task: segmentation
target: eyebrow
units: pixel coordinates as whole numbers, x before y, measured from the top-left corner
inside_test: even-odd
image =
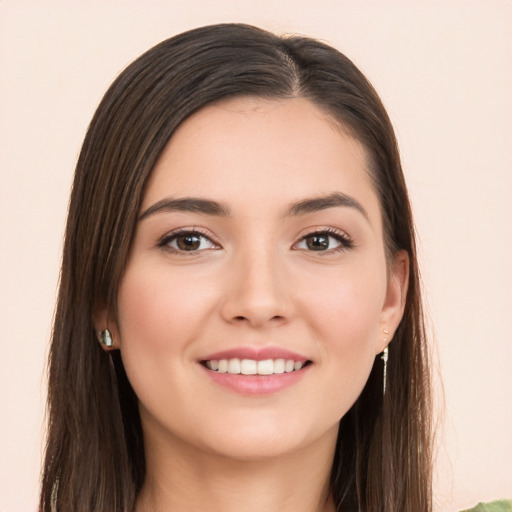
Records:
[[[228,207],[216,201],[200,198],[188,197],[178,199],[168,198],[164,198],[148,208],[140,215],[139,220],[142,220],[158,212],[191,212],[217,216],[230,216],[231,214]]]
[[[165,212],[191,212],[215,216],[229,217],[232,214],[228,206],[219,202],[207,199],[191,197],[184,198],[164,198],[148,208],[140,215],[139,220],[142,220],[156,213]],[[328,195],[305,199],[292,203],[287,211],[285,216],[297,216],[337,207],[344,207],[353,208],[360,212],[368,221],[369,218],[367,212],[361,204],[351,196],[340,192],[336,192]]]
[[[354,198],[346,194],[339,192],[337,192],[330,195],[301,200],[292,204],[287,213],[290,216],[295,216],[319,211],[336,207],[344,207],[353,208],[360,212],[367,220],[369,219],[368,214],[364,207]]]

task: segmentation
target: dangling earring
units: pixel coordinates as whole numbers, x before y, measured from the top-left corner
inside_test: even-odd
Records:
[[[384,350],[383,351],[381,358],[383,361],[383,397],[386,393],[387,371],[387,364],[389,357],[389,346],[386,346]],[[389,335],[389,330],[385,329],[383,331],[385,335]],[[387,338],[384,338],[384,342],[387,342]]]
[[[105,330],[99,333],[99,340],[102,345],[107,348],[112,348],[114,345],[113,339],[110,331],[107,327]]]
[[[387,363],[389,355],[389,351],[387,346],[383,352],[381,358],[382,359],[384,363],[383,374],[383,397],[386,393],[386,389],[387,369]]]

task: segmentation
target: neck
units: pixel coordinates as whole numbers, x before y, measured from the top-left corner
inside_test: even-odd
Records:
[[[208,452],[203,452],[194,447],[174,444],[170,447],[156,446],[146,442],[146,479],[137,501],[136,512],[159,512],[171,510],[186,512],[207,510],[211,512],[238,512],[242,510],[257,512],[336,512],[330,491],[330,478],[336,435],[334,431],[314,445],[300,449],[292,453],[266,459],[240,460]]]

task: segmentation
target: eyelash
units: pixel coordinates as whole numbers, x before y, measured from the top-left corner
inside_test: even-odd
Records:
[[[329,249],[316,251],[312,250],[307,252],[314,252],[332,254],[352,249],[355,246],[353,240],[345,233],[332,228],[324,229],[313,231],[302,236],[299,241],[293,244],[292,248],[308,238],[316,236],[317,237],[325,236],[333,239],[339,242],[339,246],[333,249]],[[166,235],[158,242],[158,246],[167,251],[181,255],[192,254],[201,252],[201,250],[181,250],[170,246],[169,244],[177,239],[181,235],[187,235],[208,240],[212,245],[216,246],[214,249],[221,247],[212,240],[210,236],[195,228],[181,229]]]

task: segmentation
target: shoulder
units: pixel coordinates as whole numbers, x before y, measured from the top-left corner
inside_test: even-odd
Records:
[[[476,507],[462,511],[460,512],[512,512],[512,500],[498,500],[500,501],[495,501],[491,503],[479,503]]]

